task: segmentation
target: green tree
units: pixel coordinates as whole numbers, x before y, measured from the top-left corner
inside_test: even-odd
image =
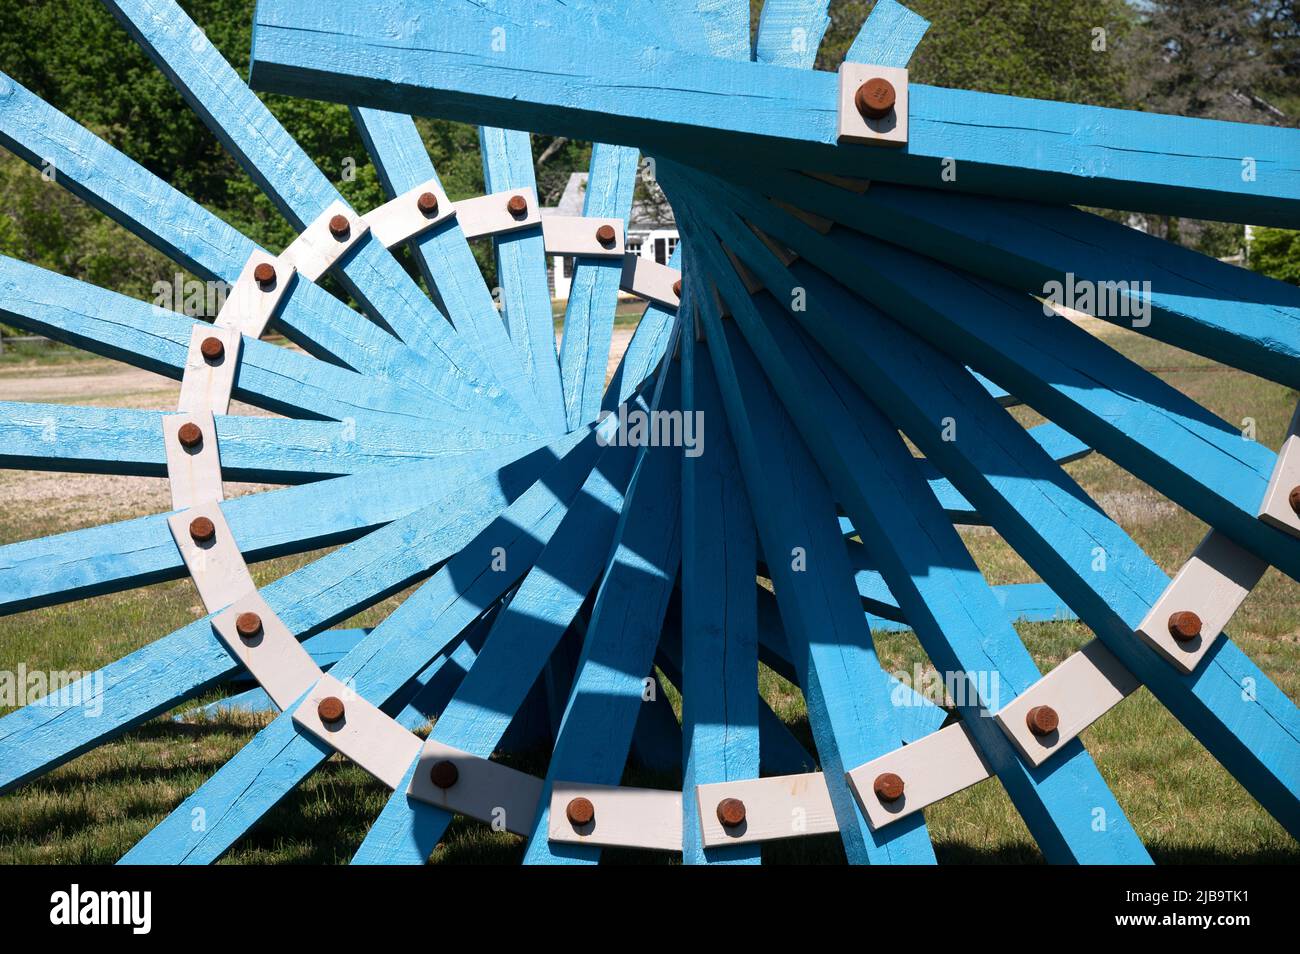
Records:
[[[1249,253],[1249,266],[1254,270],[1285,282],[1300,285],[1300,232],[1264,227],[1255,227]]]

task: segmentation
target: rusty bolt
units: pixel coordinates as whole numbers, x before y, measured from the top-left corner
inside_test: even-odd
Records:
[[[345,240],[349,234],[350,230],[350,224],[346,216],[339,214],[335,214],[330,220],[328,226],[330,233],[336,240],[341,241]]]
[[[210,518],[204,516],[200,516],[192,520],[189,526],[189,531],[192,538],[196,543],[204,543],[213,539],[215,535],[215,526]]]
[[[897,774],[889,772],[878,775],[873,783],[873,790],[879,800],[883,802],[893,802],[902,797],[905,787],[903,779]]]
[[[332,695],[323,699],[318,703],[317,714],[321,721],[325,723],[332,723],[337,722],[343,718],[345,710],[342,700]]]
[[[520,195],[514,195],[507,201],[507,209],[510,214],[516,218],[522,218],[528,213],[528,203],[524,196]]]
[[[455,764],[448,760],[440,760],[433,765],[430,770],[430,779],[435,786],[440,789],[448,789],[457,783],[460,775]]]
[[[1177,611],[1170,615],[1168,622],[1168,628],[1172,637],[1179,642],[1187,642],[1196,638],[1200,635],[1202,627],[1202,621],[1196,613],[1191,611]]]
[[[256,282],[265,289],[269,288],[275,282],[276,276],[275,268],[272,264],[265,262],[261,262],[255,267],[253,275]],[[333,223],[331,223],[331,231],[333,231]]]
[[[200,349],[202,355],[206,360],[214,362],[219,361],[224,357],[224,344],[219,338],[213,337],[207,337],[201,342]]]
[[[719,821],[724,827],[733,828],[744,823],[746,819],[746,809],[742,800],[732,797],[721,799],[717,806],[716,814]]]
[[[596,231],[596,240],[603,246],[608,247],[613,245],[616,240],[616,232],[613,226],[607,224],[599,227]]]
[[[682,290],[682,283],[680,279],[674,282],[672,286],[672,290],[675,296],[680,298]]]
[[[575,828],[590,824],[594,818],[594,807],[590,800],[584,797],[576,797],[570,801],[566,807],[566,817]]]
[[[253,612],[245,612],[238,615],[235,625],[238,633],[243,639],[252,639],[262,632],[262,621],[259,615]]]
[[[420,194],[417,200],[417,207],[421,213],[430,216],[437,214],[439,205],[437,196],[433,193],[427,191]]]
[[[185,422],[178,430],[177,436],[180,444],[187,449],[194,449],[201,445],[203,438],[202,432],[198,425],[191,422]]]
[[[879,119],[888,115],[894,108],[896,101],[896,93],[892,84],[886,79],[879,77],[873,77],[859,87],[855,95],[854,104],[865,119]]]
[[[1300,486],[1296,486],[1289,492],[1289,502],[1292,509],[1297,515],[1300,515]]]
[[[1031,708],[1026,715],[1026,724],[1033,735],[1042,737],[1049,735],[1057,730],[1059,723],[1059,717],[1054,709],[1045,705],[1039,705]]]

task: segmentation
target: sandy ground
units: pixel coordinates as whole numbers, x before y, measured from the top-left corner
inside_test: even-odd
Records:
[[[168,482],[163,478],[0,470],[0,509],[6,530],[0,544],[74,526],[85,526],[171,510]],[[164,411],[174,410],[179,396],[179,383],[147,371],[131,368],[110,360],[91,359],[52,363],[33,362],[0,368],[0,401],[105,406]],[[614,330],[607,377],[611,376],[627,347],[633,328],[619,327]],[[269,485],[228,483],[225,491],[230,497],[266,489]],[[235,401],[231,413],[261,415],[267,412]]]

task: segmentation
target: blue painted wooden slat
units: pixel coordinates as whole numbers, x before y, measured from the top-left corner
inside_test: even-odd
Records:
[[[1224,635],[1192,674],[1180,674],[1133,636],[1133,630],[1168,584],[1168,577],[1087,496],[964,369],[840,287],[824,281],[812,288],[811,275],[791,275],[778,261],[758,255],[744,259],[781,301],[797,286],[806,289],[809,310],[793,316],[856,383],[983,512],[1002,536],[1078,615],[1125,665],[1290,832],[1300,829],[1300,715],[1292,702]],[[944,441],[935,421],[960,406],[966,435],[959,441]]]
[[[1046,320],[1034,299],[842,228],[825,236],[750,192],[688,173],[687,180],[706,184],[712,195],[724,196],[757,225],[805,256],[790,268],[807,297],[823,294],[829,281],[813,264],[832,270],[845,285],[908,324],[939,347],[968,360],[1049,417],[1181,505],[1294,578],[1300,579],[1300,540],[1259,521],[1256,516],[1277,457],[1263,444],[1245,439],[1237,429],[1064,318]],[[944,417],[960,424],[962,409],[954,404]],[[680,168],[660,163],[661,179]]]
[[[852,863],[933,863],[934,857],[920,813],[879,832],[871,831],[849,791],[844,774],[848,769],[896,748],[900,733],[890,712],[878,704],[889,695],[889,683],[880,666],[855,594],[830,492],[781,408],[761,378],[747,373],[751,368],[736,363],[711,296],[704,295],[698,305],[722,395],[729,429],[736,445],[763,552],[780,556],[768,561],[782,618],[848,858]]]
[[[650,674],[666,608],[680,561],[680,458],[675,447],[640,447],[638,459],[596,599],[571,692],[545,778],[539,810],[528,840],[524,863],[595,863],[601,854],[597,846],[549,842],[550,794],[556,781],[617,784],[621,778],[642,700],[644,681]],[[679,364],[672,360],[665,365],[652,407],[657,410],[680,410]]]
[[[623,448],[622,453],[607,457],[592,471],[570,512],[493,626],[476,663],[432,730],[431,738],[486,759],[501,742],[517,710],[594,585],[607,558],[636,455]],[[354,864],[420,864],[427,859],[452,819],[450,812],[408,798],[401,787],[389,800],[354,858]]]
[[[299,230],[314,221],[332,202],[343,200],[336,190],[186,14],[173,0],[105,0],[107,6],[243,167]],[[389,251],[369,234],[358,241],[331,272],[371,316],[393,330],[416,352],[403,368],[404,374],[458,406],[476,407],[507,422],[522,412],[508,394],[503,392],[475,351],[460,339]]]
[[[683,413],[699,417],[707,430],[707,445],[697,457],[682,456],[682,720],[686,753],[683,783],[684,862],[757,863],[760,859],[759,844],[705,850],[702,839],[696,785],[758,777],[760,752],[757,683],[756,535],[736,456],[725,428],[708,423],[724,421],[720,395],[707,354],[699,353],[691,332],[682,337]]]
[[[180,380],[193,328],[205,323],[0,255],[0,312],[5,322],[174,379]],[[238,399],[289,416],[360,420],[386,417],[395,424],[414,423],[438,416],[442,410],[438,402],[421,398],[391,382],[378,381],[280,346],[244,337],[232,394]],[[524,433],[523,429],[500,428],[505,433]]]
[[[877,0],[846,55],[845,62],[862,63],[901,68],[907,67],[913,52],[929,27],[929,22],[894,0]]]
[[[579,17],[553,13],[549,29],[516,25],[503,52],[480,52],[496,16],[469,0],[447,0],[436,18],[416,19],[412,3],[366,2],[350,7],[346,20],[306,0],[265,0],[257,6],[251,81],[257,89],[350,101],[371,106],[638,146],[657,154],[727,153],[765,164],[923,185],[938,183],[942,158],[959,163],[961,190],[1294,227],[1300,222],[1300,178],[1297,174],[1298,131],[910,85],[909,144],[905,150],[836,144],[838,78],[831,74],[672,53],[596,29]],[[1245,158],[1254,160],[1255,178],[1241,176]]]
[[[214,419],[220,450],[222,476],[225,480],[295,484],[410,462],[434,460],[449,461],[501,445],[492,433],[473,433],[425,421],[417,430],[367,422],[301,421],[239,415],[216,415]],[[165,412],[128,409],[0,402],[0,467],[20,469],[165,477],[167,472],[162,423]],[[535,443],[516,446],[510,453],[519,454],[535,448]]]
[[[475,481],[459,483],[446,498],[375,531],[269,584],[260,592],[289,629],[300,636],[325,628],[397,592],[463,547],[478,528],[488,524],[581,436],[571,435],[556,442],[549,452]],[[212,630],[207,616],[87,676],[70,700],[91,699],[95,705],[29,705],[0,719],[0,792],[45,771],[226,679],[240,668]]]
[[[4,75],[0,73],[0,143],[42,170],[51,162],[55,181],[205,280],[235,281],[256,245],[220,219]],[[299,277],[288,291],[273,325],[310,353],[396,383],[400,389],[429,394],[418,382],[419,359],[398,341],[318,286]]]
[[[499,496],[489,519],[456,521],[454,555],[331,669],[331,675],[374,704],[381,706],[435,660],[527,571],[556,529],[601,451],[594,432],[566,437],[568,450],[557,463],[505,508]],[[240,835],[323,761],[333,750],[292,726],[292,711],[285,711],[121,859],[127,863],[192,863],[215,860]],[[194,806],[221,807],[221,826],[193,832],[188,823]],[[294,757],[276,757],[287,745],[295,750]],[[298,744],[286,732],[282,724],[288,723]]]
[[[340,543],[441,500],[451,507],[464,483],[536,472],[537,463],[550,457],[554,450],[506,447],[443,460],[424,461],[397,468],[386,467],[306,485],[224,500],[220,508],[245,559],[257,561]],[[163,513],[0,546],[0,612],[11,613],[186,576],[187,571]]]
[[[729,266],[717,240],[693,230],[690,238],[735,316],[736,338],[742,333],[809,444],[839,501],[848,509],[872,559],[877,562],[927,652],[944,674],[967,673],[957,704],[978,748],[1007,791],[1049,861],[1083,863],[1139,863],[1151,860],[1080,742],[1075,739],[1042,768],[1029,766],[990,716],[1040,679],[1040,673],[952,525],[935,504],[911,454],[894,427],[820,351],[796,331],[770,296],[755,301]],[[711,218],[737,255],[745,255],[741,221],[714,213]],[[752,359],[745,348],[731,348],[736,364]],[[1098,808],[1110,822],[1102,831],[1092,824]],[[688,191],[697,212],[703,197]]]
[[[494,310],[483,322],[488,326],[481,331],[499,339],[504,354],[514,354],[517,371],[529,384],[533,397],[527,406],[550,433],[566,430],[560,374],[547,272],[548,262],[540,229],[527,229],[494,238],[502,316]],[[537,190],[530,136],[522,131],[480,127],[479,134],[486,191],[491,194],[514,189]]]
[[[567,423],[571,428],[594,419],[600,410],[618,298],[622,261],[576,257],[566,307],[560,353],[561,371]],[[597,143],[593,147],[584,205],[584,216],[622,218],[627,229],[637,175],[638,155],[636,150]]]
[[[408,242],[427,285],[461,336],[476,350],[504,388],[544,432],[557,433],[564,429],[537,412],[545,408],[543,378],[530,363],[521,363],[517,356],[459,223],[453,218]],[[353,109],[353,118],[390,198],[402,194],[437,176],[412,118],[373,110]],[[439,347],[435,338],[426,341],[421,350]],[[558,402],[558,378],[554,398]]]
[[[812,67],[824,35],[831,22],[827,12],[830,0],[768,0],[763,4],[755,45],[755,58],[758,62],[807,69]]]

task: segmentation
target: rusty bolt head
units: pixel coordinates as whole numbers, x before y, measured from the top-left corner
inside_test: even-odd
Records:
[[[455,785],[459,778],[458,768],[454,763],[448,760],[440,760],[433,765],[430,770],[430,779],[435,786],[440,789],[448,789]]]
[[[1300,486],[1296,486],[1289,492],[1289,503],[1293,511],[1300,516]]]
[[[201,342],[200,349],[202,356],[207,360],[213,362],[219,361],[223,358],[225,349],[224,344],[219,338],[213,337],[207,337]]]
[[[253,275],[256,282],[265,289],[271,287],[275,281],[276,277],[275,267],[272,264],[265,262],[261,262],[255,267]],[[333,230],[331,222],[331,232]]]
[[[1168,628],[1171,635],[1176,641],[1187,642],[1195,639],[1200,635],[1202,627],[1202,621],[1196,613],[1191,611],[1177,611],[1170,615],[1168,622]]]
[[[262,633],[262,621],[259,615],[253,612],[245,612],[238,615],[235,626],[238,633],[242,638],[251,639]]]
[[[343,718],[345,711],[343,701],[333,695],[323,699],[318,703],[317,714],[321,721],[325,723],[332,723],[337,722]]]
[[[732,797],[721,799],[717,806],[716,813],[719,822],[725,827],[732,828],[743,824],[746,819],[746,809],[742,800]]]
[[[330,233],[336,240],[341,241],[345,240],[348,236],[350,231],[350,224],[346,216],[339,214],[335,214],[329,221],[328,226]]]
[[[189,532],[193,540],[197,543],[205,543],[212,540],[215,535],[215,526],[210,518],[203,516],[199,516],[192,520],[189,526]]]
[[[1059,725],[1059,716],[1053,708],[1045,705],[1033,706],[1026,714],[1026,723],[1031,733],[1037,736],[1046,736],[1056,731]]]
[[[192,422],[185,422],[178,430],[177,437],[180,444],[187,449],[193,449],[200,446],[203,439],[203,435],[199,426]]]
[[[680,298],[682,290],[682,281],[679,279],[673,282],[672,289],[674,295]]]
[[[873,77],[859,87],[855,95],[855,105],[863,117],[869,119],[877,119],[884,118],[894,109],[896,101],[896,93],[892,84],[886,79],[879,77]]]
[[[878,775],[873,783],[873,791],[881,802],[893,802],[902,797],[905,787],[903,779],[897,774],[889,772]]]
[[[576,797],[569,802],[566,807],[566,816],[571,825],[576,828],[590,824],[594,818],[594,806],[589,799],[582,797]]]
[[[439,204],[437,196],[433,193],[427,191],[420,194],[417,199],[417,207],[421,213],[430,216],[435,215],[438,210]]]
[[[599,227],[596,231],[596,239],[602,246],[609,247],[615,243],[617,235],[613,226],[607,224]]]
[[[507,209],[510,214],[517,218],[522,218],[528,213],[528,203],[524,196],[520,195],[514,195],[507,201]]]

